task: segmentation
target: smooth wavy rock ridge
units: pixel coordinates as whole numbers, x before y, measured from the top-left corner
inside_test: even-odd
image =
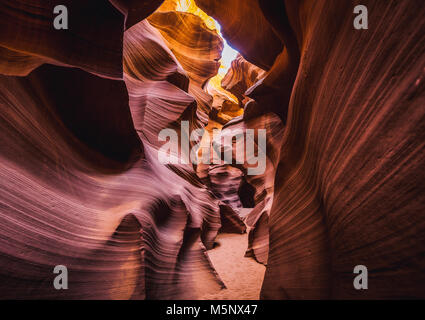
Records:
[[[261,291],[240,296],[257,296],[263,299],[378,299],[425,298],[425,124],[425,8],[421,0],[362,0],[369,13],[369,30],[353,29],[353,9],[357,1],[325,0],[206,0],[182,1],[110,0],[0,0],[0,299],[197,299],[208,296],[219,297],[225,286],[210,257],[219,233],[245,234],[246,260],[266,270]],[[163,129],[174,129],[180,142],[187,136],[186,130],[205,129],[204,134],[189,143],[209,152],[222,148],[232,150],[232,164],[161,163],[164,142],[157,139]],[[266,167],[262,174],[250,175],[249,155],[236,139],[225,145],[206,139],[217,128],[223,137],[255,131],[255,149],[260,150],[259,129],[266,131]],[[212,88],[211,79],[219,73],[226,42],[239,52],[218,88]],[[52,25],[54,6],[65,5],[70,13],[70,30],[55,30]],[[353,268],[359,264],[368,267],[369,290],[355,290]],[[69,273],[69,290],[54,290],[54,266],[65,265]],[[190,156],[180,143],[170,150],[170,157]],[[211,16],[221,25],[212,29]],[[245,161],[236,162],[241,154]]]
[[[363,1],[369,12],[370,28],[366,31],[356,31],[353,27],[353,3],[349,1],[249,1],[235,0],[228,3],[209,0],[197,0],[198,5],[221,22],[229,42],[236,47],[243,47],[243,41],[250,41],[250,47],[264,48],[263,40],[274,34],[269,32],[257,37],[257,33],[264,29],[264,18],[268,21],[284,47],[271,67],[260,64],[256,53],[241,52],[245,59],[268,71],[266,76],[244,94],[256,101],[245,105],[245,112],[254,115],[270,110],[279,115],[286,125],[275,179],[273,203],[269,220],[270,230],[268,263],[261,297],[266,299],[343,298],[408,298],[425,296],[424,255],[425,222],[423,218],[424,206],[424,106],[424,35],[423,6],[420,1]],[[353,288],[353,268],[357,265],[366,265],[369,271],[369,290],[358,291]],[[258,4],[261,10],[255,10],[253,19],[241,19],[253,8]],[[252,32],[255,36],[247,38],[244,34]]]

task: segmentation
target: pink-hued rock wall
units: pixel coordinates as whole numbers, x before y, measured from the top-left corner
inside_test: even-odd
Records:
[[[224,43],[217,32],[208,28],[201,18],[191,13],[175,11],[177,1],[96,0],[90,1],[0,0],[0,251],[0,298],[141,299],[196,299],[225,287],[208,256],[218,232],[249,233],[246,255],[267,266],[261,294],[262,299],[388,299],[425,297],[425,187],[425,121],[425,8],[420,0],[299,0],[196,0],[196,4],[220,23],[223,36],[240,53],[222,83],[240,102],[227,108],[244,107],[244,115],[221,117],[224,130],[267,129],[267,167],[263,174],[252,176],[246,174],[249,164],[197,167],[191,164],[162,164],[158,159],[163,143],[157,139],[162,129],[171,128],[183,139],[182,123],[188,123],[190,130],[203,128],[209,123],[214,98],[205,90],[209,80],[217,74]],[[70,30],[55,30],[52,25],[54,6],[66,5],[70,13]],[[69,291],[53,289],[53,267],[64,264],[69,270]],[[362,3],[369,11],[369,29],[355,30],[353,8]],[[353,268],[359,264],[368,267],[369,289],[355,290]],[[237,146],[232,143],[233,158],[237,158]]]

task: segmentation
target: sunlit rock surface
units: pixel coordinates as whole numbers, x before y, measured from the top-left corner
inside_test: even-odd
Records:
[[[195,128],[203,128],[208,122],[208,116],[211,110],[212,104],[212,97],[203,89],[208,80],[217,74],[220,64],[218,61],[221,56],[221,52],[223,48],[223,43],[217,32],[208,28],[200,17],[190,13],[171,11],[165,12],[157,12],[148,19],[151,24],[158,29],[171,49],[175,56],[189,76],[190,81],[188,93],[195,98],[198,105],[195,116],[202,122]]]
[[[157,162],[158,145],[152,139],[163,128],[175,126],[186,117],[193,120],[197,111],[196,100],[188,94],[189,78],[159,32],[144,21],[135,25],[124,34],[121,26],[105,38],[112,41],[114,32],[120,37],[115,42],[118,57],[124,57],[124,80],[109,80],[100,76],[122,78],[123,65],[119,58],[116,63],[88,48],[75,52],[89,60],[93,54],[103,58],[85,68],[93,73],[62,66],[72,63],[72,54],[66,52],[66,61],[61,61],[61,52],[48,62],[61,66],[46,65],[34,70],[26,77],[1,76],[1,175],[1,279],[0,291],[3,298],[10,298],[141,299],[195,298],[223,287],[207,256],[204,247],[211,247],[221,224],[219,203],[199,180],[190,166],[169,168]],[[58,291],[53,288],[52,274],[54,265],[66,265],[69,271],[69,290]],[[27,45],[27,56],[39,55],[40,50],[48,50],[48,56],[56,55],[55,49],[33,48]],[[24,33],[15,42],[26,42]],[[124,51],[120,52],[119,45],[124,39]],[[15,74],[23,75],[20,65]],[[9,67],[4,74],[14,74]],[[117,72],[108,69],[109,62]],[[40,33],[39,37],[51,38]]]
[[[336,0],[228,0],[197,0],[184,9],[180,1],[109,0],[78,1],[0,0],[0,298],[134,299],[192,299],[215,294],[224,286],[207,255],[219,232],[248,233],[246,255],[267,266],[261,297],[265,299],[340,299],[425,298],[425,290],[424,149],[425,133],[424,120],[425,10],[422,1],[361,1],[369,10],[369,30],[353,29],[353,2]],[[248,176],[249,163],[222,165],[162,164],[158,159],[163,144],[157,136],[165,128],[175,129],[181,140],[183,122],[191,129],[219,127],[226,136],[226,130],[267,129],[265,173]],[[224,44],[209,14],[221,24],[221,33],[240,54],[222,81],[223,89],[207,89],[209,81],[218,73]],[[70,32],[57,31],[51,26],[53,7],[66,4],[73,17]],[[53,289],[53,267],[64,264],[69,269],[69,291]],[[366,265],[369,271],[369,290],[356,291],[353,286],[355,265]],[[231,142],[232,158],[246,151]],[[174,158],[185,152],[179,145]],[[226,96],[225,88],[237,98]],[[202,147],[212,149],[214,142]]]
[[[265,71],[248,62],[239,54],[235,60],[232,63],[231,67],[226,75],[223,79],[221,85],[222,83],[223,88],[234,94],[238,98],[239,102],[242,106],[247,102],[245,94],[246,91],[265,75]]]

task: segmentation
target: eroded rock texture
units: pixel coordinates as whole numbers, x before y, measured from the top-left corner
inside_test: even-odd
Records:
[[[261,297],[265,299],[376,298],[425,298],[425,293],[424,146],[425,136],[425,42],[422,0],[361,1],[369,10],[369,30],[353,29],[353,9],[359,1],[321,0],[195,0],[199,7],[219,21],[224,38],[241,53],[221,84],[238,98],[239,105],[216,93],[209,94],[205,87],[218,70],[224,41],[195,14],[176,11],[178,1],[105,0],[81,1],[0,0],[0,298],[144,299],[175,299],[196,298],[224,287],[207,254],[219,232],[249,233],[246,255],[267,266]],[[164,127],[176,130],[179,141],[192,130],[206,127],[218,126],[225,136],[232,129],[245,134],[250,129],[266,129],[266,171],[256,175],[246,174],[251,165],[247,161],[234,165],[162,164],[157,157],[164,154],[158,135]],[[52,28],[53,7],[65,4],[72,13],[69,31],[59,31]],[[53,287],[53,267],[64,264],[69,269],[69,290],[56,291]],[[354,290],[354,266],[365,265],[369,271],[369,290]],[[237,142],[228,144],[234,160],[243,152]],[[170,156],[189,156],[179,143]],[[190,142],[193,147],[203,136]],[[214,148],[214,142],[203,147]]]
[[[248,62],[239,54],[235,60],[232,63],[231,67],[226,75],[222,81],[222,87],[233,94],[238,98],[240,104],[243,105],[247,102],[245,92],[265,75],[265,71]]]
[[[241,171],[238,181],[239,183],[237,192],[229,194],[237,194],[243,207],[248,208],[254,208],[250,211],[242,210],[239,214],[249,229],[249,241],[246,255],[252,257],[261,263],[266,264],[268,259],[269,233],[269,224],[268,222],[273,199],[275,178],[281,145],[281,137],[284,131],[284,126],[278,116],[272,113],[268,113],[248,120],[241,117],[236,118],[223,127],[222,139],[223,149],[230,148],[232,151],[233,159],[232,163]],[[254,150],[265,150],[265,164],[264,171],[255,175],[249,172],[249,168],[256,168],[259,163],[252,164],[256,162],[250,159],[244,144],[248,144],[248,137],[243,140],[234,140],[229,145],[230,139],[226,140],[226,136],[234,136],[242,133],[246,138],[248,130],[254,133]],[[227,181],[233,181],[225,176],[227,175],[220,175],[217,184],[226,189],[228,193],[232,189]],[[264,130],[266,139],[265,145],[260,145],[258,142],[259,129]],[[236,160],[243,154],[245,162],[238,165]]]
[[[198,105],[195,98],[188,93],[190,79],[160,33],[145,20],[123,33],[123,16],[107,3],[97,3],[98,7],[118,17],[116,28],[113,21],[103,23],[105,33],[96,34],[96,24],[84,26],[82,37],[98,44],[104,39],[113,43],[117,56],[110,58],[107,53],[101,54],[89,47],[69,46],[67,51],[56,51],[57,47],[66,45],[66,37],[55,44],[49,33],[33,31],[41,43],[38,47],[26,42],[26,34],[15,30],[12,42],[2,28],[4,47],[25,50],[22,61],[10,60],[10,51],[2,58],[3,74],[1,81],[1,191],[0,290],[2,298],[20,298],[141,299],[194,298],[223,287],[206,255],[205,247],[211,247],[222,221],[220,204],[198,179],[191,165],[168,167],[158,162],[157,154],[159,146],[154,139],[162,128],[178,127],[181,121],[187,120],[191,128],[196,127]],[[66,265],[69,272],[69,290],[56,291],[53,287],[53,268],[57,265]],[[39,67],[31,62],[39,58],[41,53],[47,58],[42,61],[51,64]],[[42,14],[53,11],[47,6],[39,9]],[[21,23],[28,29],[34,22],[25,20]],[[141,20],[147,12],[142,9]],[[116,80],[106,79],[112,75]],[[88,69],[80,63],[87,63]]]
[[[424,41],[423,6],[420,1],[362,1],[369,10],[369,30],[358,31],[353,28],[353,9],[358,1],[232,1],[228,10],[227,3],[208,0],[197,0],[198,4],[221,22],[229,42],[237,46],[248,40],[244,32],[252,32],[250,46],[262,47],[262,39],[270,38],[270,31],[257,38],[256,32],[264,32],[264,18],[285,47],[272,65],[264,66],[249,53],[240,51],[246,59],[269,71],[264,78],[245,93],[254,100],[245,105],[245,118],[254,118],[267,110],[279,115],[286,125],[276,178],[274,199],[270,215],[270,250],[262,297],[267,299],[334,298],[404,298],[425,296],[424,253],[425,222],[422,215],[424,208],[424,126]],[[356,291],[353,286],[353,270],[356,265],[366,265],[369,270],[369,290]],[[232,9],[249,7],[248,3],[262,8],[254,11],[255,19],[243,19],[243,12],[236,18]],[[238,25],[239,31],[231,27]]]
[[[188,93],[196,102],[197,106],[192,115],[193,129],[202,129],[207,125],[213,101],[213,97],[204,90],[205,85],[210,78],[217,74],[220,64],[218,61],[221,56],[221,52],[223,48],[223,43],[217,32],[209,29],[202,20],[201,18],[190,13],[171,11],[165,11],[163,6],[161,11],[155,13],[149,17],[149,22],[160,31],[167,44],[179,62],[187,73],[189,80]],[[167,0],[163,5],[171,5]]]
[[[221,1],[201,0],[196,0],[196,4],[209,15],[214,17],[221,24],[223,35],[247,60],[261,68],[268,70],[273,64],[276,57],[282,50],[282,44],[278,37],[264,16],[257,0],[248,0],[244,1],[238,0]]]
[[[364,32],[353,30],[353,2],[329,1],[304,1],[297,3],[286,1],[287,12],[301,48],[301,60],[289,107],[289,116],[276,178],[275,193],[270,222],[271,227],[269,263],[263,288],[263,298],[388,298],[425,297],[424,258],[425,221],[422,215],[424,211],[424,112],[424,61],[423,5],[418,1],[363,1],[369,10],[370,29]],[[353,288],[353,268],[357,265],[366,265],[369,271],[369,290],[357,291]]]

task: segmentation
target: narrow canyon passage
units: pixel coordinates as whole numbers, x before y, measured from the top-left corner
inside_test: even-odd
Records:
[[[425,124],[425,8],[420,0],[363,0],[360,8],[367,8],[368,28],[356,28],[358,1],[324,0],[109,0],[78,1],[66,0],[0,0],[0,287],[0,299],[145,299],[149,300],[364,299],[425,298],[425,218]],[[356,285],[356,270],[367,270],[368,284]],[[55,283],[57,268],[67,271],[66,285]],[[57,5],[68,18],[57,19]]]

